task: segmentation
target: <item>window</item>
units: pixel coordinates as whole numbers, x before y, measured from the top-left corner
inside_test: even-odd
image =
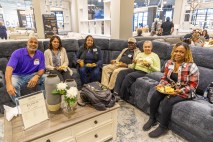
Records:
[[[213,29],[213,8],[209,8],[211,9],[201,9],[195,10],[192,16],[192,24],[196,26],[199,26],[200,28],[207,29],[205,28],[209,29]]]
[[[148,14],[148,12],[140,12],[138,13],[134,13],[134,14],[133,18],[134,16],[133,21],[133,31],[137,30],[135,29],[139,27],[143,27],[147,26]]]
[[[52,11],[53,14],[56,15],[57,25],[58,29],[63,29],[64,25],[64,22],[63,11]]]

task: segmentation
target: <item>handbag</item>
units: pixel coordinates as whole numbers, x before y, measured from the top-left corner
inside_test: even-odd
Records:
[[[113,107],[116,101],[116,100],[115,96],[111,93],[110,89],[98,82],[90,82],[92,83],[85,84],[83,85],[82,90],[80,94],[80,96],[84,104],[78,104],[80,105],[91,104],[95,109],[100,110],[105,110],[109,107]]]
[[[204,98],[207,98],[208,101],[213,104],[213,82],[209,84],[204,93]]]

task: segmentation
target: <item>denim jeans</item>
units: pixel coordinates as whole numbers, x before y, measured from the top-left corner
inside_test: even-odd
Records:
[[[80,80],[81,78],[82,85],[88,83],[96,81],[100,81],[101,75],[100,68],[98,67],[88,67],[84,66],[84,67],[79,68]]]
[[[32,78],[35,74],[34,72],[33,74],[27,75],[12,75],[12,84],[16,90],[16,96],[12,96],[10,95],[11,98],[14,103],[16,103],[15,100],[16,102],[16,98],[21,96],[21,95],[20,91],[22,86],[27,85],[27,84]],[[40,90],[44,90],[44,82],[46,75],[42,75],[39,79],[37,83],[38,86]]]

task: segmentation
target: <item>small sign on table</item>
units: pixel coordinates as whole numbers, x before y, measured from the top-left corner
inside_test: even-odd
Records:
[[[37,92],[35,93],[21,97],[18,98],[19,104],[21,111],[23,121],[24,125],[24,129],[26,129],[39,123],[48,119],[48,116],[45,102],[43,93],[41,92]]]

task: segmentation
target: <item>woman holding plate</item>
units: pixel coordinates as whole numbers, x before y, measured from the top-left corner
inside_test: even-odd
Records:
[[[102,54],[101,49],[97,46],[95,45],[93,37],[90,35],[89,35],[85,38],[85,42],[84,45],[80,47],[76,55],[76,60],[75,58],[78,68],[82,85],[87,83],[96,81],[100,81],[101,75],[101,68],[103,63],[102,58]]]
[[[193,63],[193,59],[191,51],[189,47],[186,43],[177,43],[173,48],[171,55],[171,60],[168,60],[165,66],[164,72],[164,76],[162,77],[160,82],[156,87],[156,89],[166,86],[174,87],[174,92],[169,92],[173,95],[169,95],[168,91],[164,93],[161,91],[155,91],[152,96],[150,102],[150,116],[148,121],[143,127],[143,131],[148,131],[151,127],[155,125],[157,121],[156,119],[156,115],[158,111],[160,103],[161,103],[161,108],[162,112],[159,119],[160,125],[153,131],[149,133],[150,138],[155,138],[160,136],[166,133],[168,128],[170,118],[172,113],[172,109],[174,105],[175,104],[182,101],[189,100],[190,100],[195,97],[195,91],[198,85],[199,76],[199,72],[198,68],[194,62]]]
[[[130,96],[131,96],[130,91],[131,85],[135,82],[137,78],[145,76],[147,73],[156,72],[160,71],[160,59],[158,55],[156,53],[152,52],[152,47],[153,49],[152,42],[150,41],[145,41],[143,44],[143,52],[137,54],[132,64],[129,64],[128,67],[130,69],[122,70],[120,71],[116,80],[114,91],[114,95],[117,96],[117,101],[121,98],[128,101]]]
[[[72,74],[73,74],[72,70],[68,67],[69,63],[66,51],[62,46],[61,40],[59,36],[52,36],[49,43],[49,49],[48,49],[44,52],[45,60],[45,65],[46,69],[50,71],[51,74],[57,74],[61,81],[63,82],[67,79],[71,79]]]

